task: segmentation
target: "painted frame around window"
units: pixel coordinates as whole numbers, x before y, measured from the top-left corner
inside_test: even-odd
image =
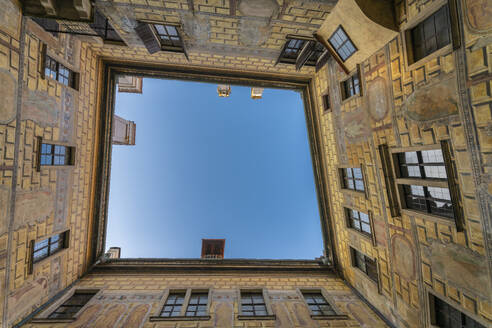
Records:
[[[246,288],[244,289],[242,288],[237,290],[238,313],[237,318],[239,320],[274,320],[277,318],[273,312],[271,307],[271,303],[266,288]],[[267,314],[268,315],[262,316],[255,316],[243,315],[242,308],[242,301],[241,297],[242,293],[261,293],[263,297],[264,302]]]
[[[344,320],[349,319],[349,315],[345,314],[337,307],[335,302],[331,296],[326,291],[324,288],[302,287],[298,287],[300,288],[296,288],[296,292],[299,298],[303,301],[307,308],[309,312],[312,319],[317,320]],[[320,293],[331,307],[335,313],[335,315],[313,315],[310,310],[307,302],[304,297],[304,293]]]
[[[210,307],[212,296],[212,287],[207,288],[199,287],[178,287],[174,288],[166,288],[163,293],[158,305],[154,313],[154,315],[149,317],[149,321],[153,322],[158,321],[206,321],[211,319],[210,312]],[[186,316],[186,311],[188,307],[192,292],[193,293],[208,293],[207,306],[206,311],[206,315],[202,316]],[[161,316],[161,314],[170,294],[175,293],[180,293],[180,292],[185,294],[185,296],[181,308],[179,316],[171,316],[165,317]]]
[[[30,321],[32,323],[46,324],[61,323],[68,323],[76,321],[80,315],[81,315],[91,302],[91,300],[95,299],[102,291],[100,289],[82,288],[77,288],[73,287],[64,295],[56,300],[43,310]],[[94,293],[90,300],[86,303],[70,318],[48,318],[52,313],[73,296],[76,292],[85,293]]]

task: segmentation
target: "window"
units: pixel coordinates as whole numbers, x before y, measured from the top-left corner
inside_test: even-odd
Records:
[[[100,37],[106,42],[117,44],[125,44],[112,25],[109,21],[99,10],[95,9],[94,14],[94,22],[89,25],[92,30]]]
[[[45,143],[41,143],[40,150],[40,165],[47,166],[73,165],[73,147],[70,147],[61,145],[57,145]]]
[[[451,42],[451,33],[448,6],[445,5],[432,15],[410,30],[409,36],[411,39],[412,54],[413,59],[411,63],[415,62],[429,55],[437,50],[442,48]]]
[[[345,61],[357,50],[353,43],[347,35],[342,27],[343,26],[339,26],[332,35],[329,39],[330,44],[341,59]]]
[[[184,301],[186,292],[185,294],[184,290],[183,292],[171,292],[167,298],[163,308],[160,314],[161,317],[174,317],[181,316],[181,311]]]
[[[183,43],[176,26],[170,25],[153,24],[156,32],[160,40],[162,46],[164,50],[176,51],[183,52]]]
[[[376,282],[378,282],[377,266],[376,261],[372,259],[351,247],[350,247],[352,258],[352,264],[355,268],[356,267],[366,274],[370,279]]]
[[[327,93],[322,96],[323,102],[324,111],[327,112],[325,111],[330,111],[331,107],[330,102],[330,98],[328,93]]]
[[[326,50],[322,44],[308,37],[302,37],[288,36],[283,48],[276,62],[291,64],[295,64],[298,71],[305,65],[310,66],[316,66],[316,70],[319,70],[326,62],[328,58]]]
[[[36,263],[50,256],[63,249],[68,247],[68,231],[61,233],[40,241],[38,242],[33,242],[32,253],[32,263]]]
[[[362,170],[361,168],[343,168],[341,169],[342,181],[342,188],[347,189],[349,189],[357,191],[364,192],[365,188],[363,179]]]
[[[397,182],[400,186],[400,190],[404,207],[410,209],[453,219],[457,210],[453,204],[453,199],[451,191],[449,187],[448,173],[453,171],[448,168],[444,157],[443,148],[439,149],[419,150],[396,153],[395,155],[397,176]],[[447,143],[444,143],[444,148],[447,148]]]
[[[438,327],[445,328],[460,328],[464,327],[469,328],[485,328],[485,326],[479,323],[473,319],[451,306],[437,297],[430,294],[429,296],[431,312],[431,324]]]
[[[191,294],[185,316],[190,317],[203,316],[207,315],[208,293],[206,292],[197,292]]]
[[[53,312],[47,318],[54,319],[69,319],[74,317],[80,310],[83,306],[89,302],[92,297],[97,293],[93,291],[90,292],[88,291],[76,291],[73,295]]]
[[[346,209],[347,221],[349,227],[363,233],[368,235],[371,236],[371,228],[369,215],[365,213],[352,209]]]
[[[323,295],[319,292],[302,292],[304,298],[309,308],[311,315],[320,316],[332,316],[337,314],[332,307],[326,300]]]
[[[72,71],[52,58],[46,55],[45,63],[45,67],[44,74],[48,77],[61,83],[72,88],[77,89],[78,79],[78,74]]]
[[[360,94],[360,84],[358,71],[340,84],[341,87],[342,99],[343,100],[347,99],[358,94]]]
[[[246,316],[264,316],[268,315],[265,301],[262,292],[241,292],[241,315]]]

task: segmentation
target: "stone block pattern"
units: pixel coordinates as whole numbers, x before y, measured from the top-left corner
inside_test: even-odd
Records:
[[[73,288],[78,289],[95,289],[100,290],[83,309],[75,322],[69,327],[168,327],[192,328],[268,327],[360,327],[364,326],[377,327],[387,327],[363,302],[361,302],[339,278],[325,274],[305,274],[301,276],[294,274],[250,274],[246,273],[220,274],[211,275],[203,274],[159,275],[87,275]],[[149,322],[149,316],[158,316],[163,304],[165,291],[169,289],[188,289],[211,289],[210,312],[211,319],[203,321],[171,321]],[[272,311],[276,316],[276,320],[239,320],[239,289],[265,289]],[[328,301],[342,313],[348,315],[348,319],[330,320],[312,320],[300,292],[304,288],[323,289],[329,297]],[[53,324],[52,327],[62,327],[64,324]],[[34,323],[26,327],[37,327]]]
[[[440,116],[432,120],[415,120],[409,115],[408,99],[421,89],[435,85],[445,85],[450,76],[454,82],[465,68],[459,64],[457,54],[450,46],[412,65],[407,64],[402,30],[399,36],[359,66],[363,95],[341,101],[340,82],[349,77],[333,62],[316,74],[314,78],[327,171],[336,248],[344,277],[387,317],[398,326],[420,327],[428,325],[428,293],[432,292],[466,313],[487,323],[492,323],[491,298],[483,290],[490,290],[491,282],[487,265],[487,253],[483,235],[490,233],[490,217],[483,217],[479,193],[490,203],[490,129],[491,123],[490,64],[491,48],[478,42],[480,36],[465,28],[467,86],[470,94],[473,116],[468,117],[457,91],[454,90],[459,111],[454,113],[439,112]],[[439,144],[440,140],[450,140],[453,164],[458,180],[461,206],[464,212],[464,231],[459,232],[454,224],[409,211],[402,211],[401,216],[391,217],[386,191],[386,183],[378,150],[378,145],[387,144],[390,148],[401,148]],[[365,212],[372,211],[376,242],[347,227],[344,207],[354,208]],[[338,167],[359,167],[364,166],[367,195],[341,190]],[[377,260],[379,280],[377,285],[352,265],[348,245]],[[432,8],[434,1],[397,1],[396,6],[402,26]],[[466,119],[470,120],[477,138],[471,142],[479,154],[481,179],[477,181],[474,177],[470,141],[465,124]],[[321,96],[329,92],[333,110],[323,111]],[[428,111],[436,110],[429,101]]]

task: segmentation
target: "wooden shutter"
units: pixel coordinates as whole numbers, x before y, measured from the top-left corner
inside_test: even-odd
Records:
[[[315,41],[308,41],[306,43],[296,59],[296,70],[300,70],[308,60],[310,58],[313,53],[316,43]]]
[[[149,24],[145,23],[139,22],[138,26],[134,29],[144,44],[150,54],[153,54],[161,50],[161,45],[159,40],[152,28]]]
[[[318,72],[327,62],[330,57],[330,52],[329,54],[328,50],[325,50],[321,56],[318,59],[316,63],[316,72]]]
[[[42,42],[41,42],[39,46],[38,66],[38,71],[42,79],[45,79],[45,72],[46,60],[46,56],[47,48],[46,43]]]

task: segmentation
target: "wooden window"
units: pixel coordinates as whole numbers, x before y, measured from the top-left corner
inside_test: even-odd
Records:
[[[415,62],[425,57],[451,43],[451,30],[450,26],[449,10],[447,5],[442,7],[429,17],[410,30],[407,34],[411,39],[411,45],[412,59],[411,63]]]
[[[73,318],[80,310],[83,306],[87,304],[90,300],[97,292],[76,291],[73,295],[53,312],[47,317],[50,319],[66,319]]]
[[[320,316],[329,316],[338,315],[335,311],[320,292],[301,292],[309,308],[311,315]]]
[[[350,247],[352,259],[352,266],[356,267],[366,274],[372,281],[378,282],[378,278],[377,267],[376,261],[372,259],[360,252],[351,247]]]
[[[323,107],[325,112],[331,110],[330,98],[328,93],[327,93],[322,96],[323,102]]]
[[[479,323],[465,314],[443,301],[439,298],[429,294],[430,307],[431,311],[431,324],[438,327],[445,328],[485,328],[485,326]]]
[[[310,66],[315,66],[318,71],[327,62],[329,55],[327,51],[322,44],[309,37],[293,36],[288,36],[286,41],[276,62],[291,64],[295,64],[298,71],[305,65]]]
[[[441,148],[418,148],[403,152],[394,152],[393,157],[395,165],[395,171],[397,176],[396,183],[400,192],[400,198],[403,208],[414,210],[450,219],[454,219],[458,230],[463,229],[463,217],[460,203],[460,199],[458,185],[451,158],[451,150],[447,141],[441,141]]]
[[[153,26],[160,41],[163,50],[182,52],[184,51],[183,44],[181,37],[176,26],[171,25],[153,24]]]
[[[74,89],[78,89],[78,74],[72,71],[52,58],[46,55],[45,60],[46,60],[45,65],[45,77],[48,77]]]
[[[45,143],[41,143],[40,148],[40,165],[47,166],[73,165],[73,147]]]
[[[342,100],[344,100],[356,95],[360,94],[360,85],[359,76],[358,72],[351,76],[346,80],[342,82],[341,81],[340,87],[341,85]]]
[[[387,144],[382,144],[378,146],[383,172],[384,174],[386,188],[385,188],[388,200],[388,204],[392,217],[396,217],[400,215],[400,208],[398,202],[398,198],[395,183],[395,179],[391,163],[391,156],[389,152],[389,148]]]
[[[209,292],[193,292],[195,293],[191,293],[191,294],[186,311],[185,315],[188,317],[192,317],[203,316],[207,315],[208,293]]]
[[[245,292],[241,291],[241,315],[246,316],[267,316],[268,314],[265,301],[262,292]]]
[[[32,253],[32,262],[33,264],[38,262],[58,252],[63,249],[68,247],[68,231],[58,234],[37,242],[33,242]]]
[[[183,292],[170,292],[162,309],[160,315],[162,317],[176,317],[181,316],[181,311],[184,303],[185,295],[186,294],[183,290]]]
[[[364,182],[361,168],[342,168],[341,170],[342,182],[342,188],[347,189],[363,192],[365,191]]]
[[[345,208],[345,212],[346,210],[347,225],[351,228],[370,236],[372,236],[372,233],[370,219],[369,215],[363,212],[362,212],[352,209]]]
[[[342,61],[346,61],[349,57],[357,51],[357,49],[344,30],[341,25],[340,25],[331,36],[329,39],[330,44],[338,55],[342,60]]]

